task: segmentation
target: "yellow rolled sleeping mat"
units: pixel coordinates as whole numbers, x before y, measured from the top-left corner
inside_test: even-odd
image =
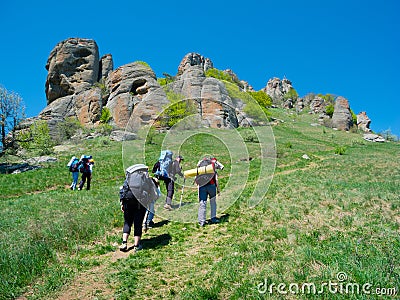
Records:
[[[213,174],[215,171],[212,164],[202,167],[197,167],[197,168],[184,171],[184,176],[185,178],[189,177],[193,177],[198,175],[207,174]]]

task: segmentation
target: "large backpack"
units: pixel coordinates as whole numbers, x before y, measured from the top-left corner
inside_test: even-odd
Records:
[[[198,169],[198,172],[201,168],[205,168],[210,165],[212,165],[214,171],[213,173],[199,174],[195,177],[195,181],[199,186],[203,186],[209,183],[214,184],[216,183],[215,176],[216,175],[215,168],[215,160],[217,159],[208,158],[210,157],[206,157],[198,163],[197,171]]]
[[[164,179],[169,178],[170,171],[172,163],[173,152],[169,150],[162,150],[158,161],[159,165],[157,171],[156,169],[155,174],[160,180]],[[154,170],[157,162],[153,168]]]
[[[79,159],[76,157],[74,155],[68,163],[67,166],[70,172],[77,172],[78,170],[79,163]]]
[[[137,164],[133,165],[126,169],[126,177],[123,188],[120,192],[120,198],[129,200],[130,199],[136,198],[144,207],[148,208],[150,203],[158,198],[157,188],[153,180],[149,176],[148,171],[148,167],[143,164]]]

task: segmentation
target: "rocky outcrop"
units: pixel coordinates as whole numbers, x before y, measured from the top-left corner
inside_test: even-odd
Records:
[[[362,111],[357,116],[357,128],[362,131],[367,133],[371,132],[371,129],[369,128],[371,121],[367,115],[366,112]]]
[[[239,126],[234,105],[224,84],[220,80],[210,77],[206,77],[203,69],[203,65],[200,63],[197,65],[193,65],[187,68],[181,75],[177,76],[176,81],[170,85],[174,93],[181,95],[186,99],[195,101],[203,125],[216,128],[235,128]],[[199,53],[196,57],[200,57]],[[186,56],[183,61],[183,63],[186,59]],[[184,64],[181,62],[180,66]]]
[[[284,99],[284,95],[288,93],[292,88],[293,90],[292,82],[289,80],[285,78],[281,80],[281,79],[274,77],[268,81],[266,87],[262,90],[265,92],[272,98],[273,104],[277,105],[281,105],[283,103]],[[292,99],[292,105],[293,107],[293,102],[297,99]],[[286,105],[290,105],[289,103]]]
[[[99,71],[100,69],[99,80],[97,81],[102,82],[100,81],[105,81],[109,75],[114,69],[112,55],[110,54],[106,54],[101,57],[100,62]]]
[[[163,90],[157,81],[156,75],[150,67],[140,62],[135,62],[120,67],[111,72],[106,82],[110,94],[106,106],[109,108],[112,115],[112,124],[117,127],[121,128],[125,128],[134,110],[139,119],[137,121],[144,124],[148,124],[153,119],[155,119],[162,110],[162,107],[169,103]],[[146,105],[142,105],[136,109],[137,104],[145,100]]]
[[[211,60],[197,53],[187,53],[180,63],[178,67],[178,71],[177,76],[181,75],[191,67],[194,66],[198,66],[205,72],[209,69],[213,69],[213,64]]]
[[[332,118],[332,124],[333,128],[337,128],[339,130],[348,131],[351,127],[353,124],[352,117],[348,100],[343,97],[339,96],[336,100],[335,102],[334,111]]]
[[[99,53],[97,44],[94,40],[77,38],[71,38],[57,44],[55,48],[51,52],[46,65],[48,71],[48,75],[46,81],[46,91],[47,103],[49,104],[55,100],[70,95],[77,94],[90,88],[99,78]]]
[[[363,136],[364,140],[372,142],[384,142],[386,141],[383,137],[376,134],[370,133],[365,133]]]

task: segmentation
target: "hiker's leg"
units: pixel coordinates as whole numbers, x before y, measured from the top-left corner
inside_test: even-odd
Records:
[[[81,182],[80,180],[79,189],[81,190],[83,187],[86,181],[86,174],[84,173],[82,173]]]
[[[131,232],[131,228],[134,221],[134,215],[132,209],[132,204],[130,203],[126,203],[124,207],[124,219],[123,234],[123,238],[126,237],[128,237]]]
[[[91,174],[92,173],[88,174],[87,175],[87,190],[90,190],[91,178],[92,177]]]
[[[208,193],[210,200],[211,215],[211,219],[212,221],[216,219],[217,206],[216,201],[216,186],[213,184],[207,186]]]
[[[155,211],[154,212],[154,207],[155,203],[153,200],[149,205],[149,209],[147,214],[146,223],[147,224],[148,224],[153,220]]]
[[[133,214],[134,232],[134,238],[135,242],[134,245],[139,245],[141,236],[142,236],[142,226],[143,222],[146,212],[146,208],[141,205],[137,205],[139,206],[136,206],[136,209]]]
[[[72,189],[75,190],[79,177],[79,172],[73,172],[72,174],[73,178]]]
[[[172,201],[174,193],[174,181],[170,179],[168,180],[167,189],[167,195],[166,202],[168,205],[172,205]]]
[[[199,200],[198,219],[200,226],[204,226],[206,221],[206,213],[207,195],[207,191],[205,186],[201,186],[203,187],[199,187],[198,192]]]

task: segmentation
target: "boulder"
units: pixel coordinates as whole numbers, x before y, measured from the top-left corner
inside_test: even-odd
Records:
[[[290,91],[293,87],[291,81],[285,78],[281,80],[281,79],[274,77],[274,78],[268,80],[266,87],[262,90],[266,93],[272,98],[273,104],[277,105],[281,105],[282,104],[284,99],[284,95]],[[293,102],[297,99],[292,99],[292,103]]]
[[[151,68],[144,64],[139,62],[134,62],[120,67],[110,73],[106,81],[106,85],[110,93],[106,106],[109,108],[112,115],[112,119],[111,123],[118,128],[126,128],[134,111],[136,121],[143,125],[151,123],[158,115],[162,110],[163,106],[167,105],[169,102],[164,91],[157,81],[156,75]],[[137,105],[146,99],[144,104],[140,106]]]
[[[46,83],[46,90],[47,104],[51,103],[57,99],[84,91],[90,88],[99,78],[99,53],[97,45],[95,41],[90,39],[75,38],[71,38],[57,44],[55,48],[51,52],[46,65],[48,72]]]
[[[137,135],[133,133],[121,130],[114,130],[116,131],[112,131],[110,135],[110,139],[114,141],[128,141],[137,139]]]
[[[80,93],[75,96],[75,113],[78,119],[81,124],[86,126],[95,124],[96,122],[100,120],[101,113],[102,109],[102,96],[100,88],[97,87]]]
[[[317,114],[321,113],[325,111],[326,104],[323,98],[317,96],[313,99],[311,100],[310,107],[310,111],[313,113]]]
[[[366,140],[372,142],[384,142],[386,141],[383,137],[376,134],[370,133],[365,133],[363,136],[364,140]]]
[[[332,118],[332,127],[337,129],[339,130],[348,131],[351,127],[353,124],[352,115],[350,111],[350,108],[348,100],[343,97],[339,96],[336,100],[335,103],[334,112]]]
[[[204,126],[218,128],[225,128],[238,127],[238,121],[236,116],[237,112],[224,83],[217,79],[205,76],[204,70],[202,65],[195,65],[191,66],[188,66],[182,74],[176,77],[176,81],[171,84],[170,87],[174,93],[182,95],[184,99],[189,99],[195,101],[197,106],[201,121]]]
[[[371,132],[371,129],[369,128],[371,121],[367,115],[366,112],[362,111],[357,116],[357,128],[361,130],[366,133]]]
[[[105,54],[107,55],[103,55],[100,60],[99,71],[100,72],[99,77],[99,81],[105,81],[106,79],[113,70],[114,69],[113,64],[113,59],[111,54]]]
[[[194,66],[198,66],[205,72],[209,69],[213,68],[213,64],[211,60],[197,53],[189,53],[185,55],[185,56],[181,61],[178,67],[178,71],[177,75],[181,75],[191,67]]]

